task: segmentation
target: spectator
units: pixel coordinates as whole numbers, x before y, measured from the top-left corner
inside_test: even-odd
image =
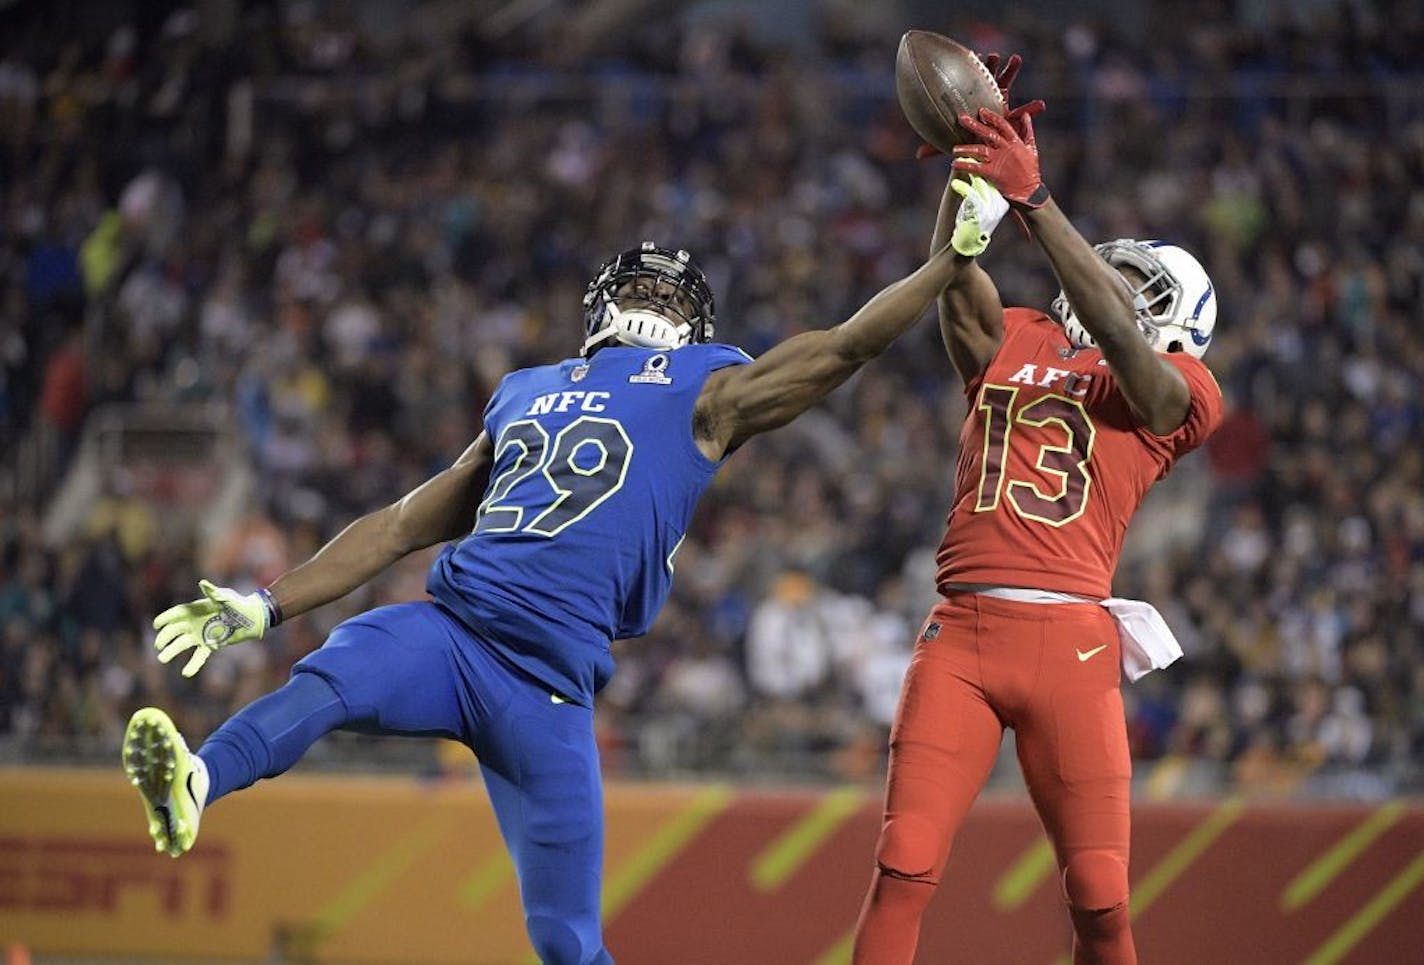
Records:
[[[138,473],[99,502],[83,545],[45,546],[33,519],[51,488],[0,508],[0,741],[96,740],[140,702],[176,702],[194,738],[320,642],[346,602],[280,628],[264,649],[191,689],[148,659],[146,621],[183,598],[209,559],[235,584],[252,585],[317,547],[336,525],[418,483],[464,448],[499,372],[573,353],[586,274],[609,253],[649,236],[693,249],[712,271],[723,337],[756,352],[800,328],[827,326],[922,256],[944,165],[918,164],[890,92],[894,25],[837,4],[793,52],[710,18],[682,37],[673,17],[610,35],[596,71],[560,43],[556,8],[498,40],[481,36],[463,9],[440,35],[370,38],[320,5],[277,3],[220,32],[200,29],[202,12],[113,27],[114,17],[73,18],[65,33],[28,8],[3,14],[20,39],[0,53],[0,439],[8,454],[37,431],[55,467],[83,428],[89,404],[228,405],[258,488],[222,534],[177,533],[162,496]],[[1142,509],[1140,550],[1119,571],[1117,593],[1153,600],[1188,647],[1184,664],[1125,691],[1138,756],[1189,761],[1273,794],[1299,786],[1308,774],[1375,772],[1389,789],[1421,786],[1424,680],[1415,659],[1424,628],[1424,111],[1421,20],[1405,0],[1387,0],[1373,18],[1267,2],[1227,13],[1167,0],[1153,10],[1187,26],[1173,47],[1020,15],[1002,29],[947,21],[941,29],[1026,54],[1022,91],[1051,101],[1039,127],[1057,199],[1091,238],[1165,235],[1205,254],[1224,309],[1210,363],[1233,405],[1226,425],[1174,488]],[[864,776],[884,742],[892,692],[932,582],[925,562],[940,539],[964,398],[927,324],[803,421],[732,458],[679,554],[674,600],[648,640],[622,644],[601,740],[629,770],[732,768]],[[1046,304],[1057,286],[1027,258],[994,270],[1015,303]],[[369,590],[371,601],[420,595],[419,560]],[[1341,50],[1366,73],[1318,75]]]
[[[829,681],[834,636],[837,628],[826,611],[827,600],[809,576],[792,570],[776,579],[768,596],[753,613],[747,632],[747,670],[754,692],[760,697],[784,701],[808,698]]]

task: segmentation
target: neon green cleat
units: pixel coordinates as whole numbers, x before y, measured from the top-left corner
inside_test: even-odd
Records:
[[[123,760],[126,773],[142,798],[156,850],[176,858],[190,849],[195,842],[209,786],[206,766],[188,747],[168,715],[158,708],[148,707],[134,713],[127,726],[123,746]]]

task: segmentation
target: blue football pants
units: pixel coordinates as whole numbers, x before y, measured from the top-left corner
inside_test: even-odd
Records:
[[[463,742],[475,751],[501,832],[517,870],[529,937],[542,961],[551,965],[603,965],[614,961],[603,946],[599,911],[603,844],[602,789],[591,709],[557,698],[547,686],[502,659],[454,617],[430,601],[382,607],[339,624],[323,647],[298,662],[286,686],[250,704],[218,729],[199,751],[212,775],[209,803],[262,777],[284,773],[321,735],[338,728],[383,735],[442,736]]]

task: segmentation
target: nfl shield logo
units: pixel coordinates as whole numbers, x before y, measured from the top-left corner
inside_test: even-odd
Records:
[[[569,376],[570,380],[575,383],[580,381],[586,376],[589,367],[585,364],[580,364],[571,370]]]

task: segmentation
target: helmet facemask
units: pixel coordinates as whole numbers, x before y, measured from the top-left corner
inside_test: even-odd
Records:
[[[610,341],[641,348],[668,349],[709,341],[713,338],[714,298],[705,277],[685,250],[670,250],[646,241],[640,248],[627,250],[604,264],[590,284],[584,298],[586,338],[581,353],[587,356]]]
[[[1095,246],[1095,251],[1117,271],[1131,291],[1138,329],[1151,347],[1161,353],[1181,351],[1199,358],[1210,344],[1217,311],[1214,289],[1205,271],[1193,256],[1181,248],[1160,242],[1120,239]],[[1071,344],[1077,348],[1096,347],[1096,342],[1077,318],[1064,292],[1060,291],[1051,306],[1062,322]],[[1135,277],[1131,280],[1121,272],[1123,268],[1131,269]]]

